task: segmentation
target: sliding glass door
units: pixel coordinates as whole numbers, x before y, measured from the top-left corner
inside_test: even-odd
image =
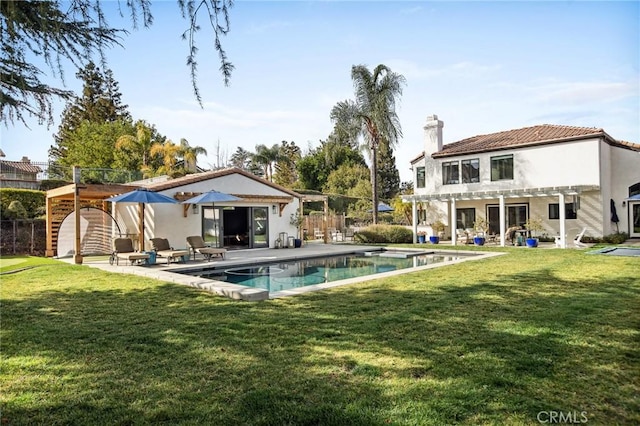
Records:
[[[526,204],[505,205],[506,217],[505,229],[514,226],[522,227],[527,222],[528,214],[528,205]],[[488,206],[489,232],[491,233],[500,234],[499,210],[499,206],[495,206]]]

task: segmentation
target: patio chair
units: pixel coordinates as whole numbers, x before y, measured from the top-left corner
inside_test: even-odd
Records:
[[[324,232],[319,228],[314,228],[314,239],[324,239]]]
[[[153,249],[156,253],[157,256],[163,257],[167,258],[167,264],[170,264],[172,259],[179,261],[185,261],[189,258],[190,254],[189,250],[177,250],[170,246],[168,239],[164,238],[151,238]]]
[[[469,244],[470,240],[470,236],[468,232],[466,230],[462,229],[456,229],[456,241],[459,242],[466,244]]]
[[[354,232],[353,228],[349,227],[347,229],[346,227],[344,238],[345,241],[354,241]]]
[[[204,239],[200,236],[190,236],[186,238],[186,239],[191,251],[194,261],[196,257],[196,253],[201,253],[206,259],[208,263],[214,255],[223,259],[227,250],[223,248],[219,248],[211,247],[206,245]]]
[[[110,259],[110,264],[113,264],[113,260],[115,259],[117,265],[119,265],[119,260],[122,259],[129,261],[131,265],[144,261],[148,262],[150,255],[147,253],[138,252],[134,249],[133,240],[129,238],[115,238],[113,242],[114,246],[114,251]]]
[[[586,244],[581,241],[587,229],[585,226],[576,236],[573,240],[574,246],[578,248],[582,248],[586,247]],[[557,247],[561,247],[561,237],[560,235],[556,235],[555,237],[554,235],[555,242],[555,246]]]

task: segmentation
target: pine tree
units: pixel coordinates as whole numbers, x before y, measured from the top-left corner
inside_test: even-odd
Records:
[[[399,173],[396,166],[396,162],[393,150],[389,145],[385,139],[382,139],[378,148],[377,164],[378,174],[378,189],[380,199],[388,201],[395,197],[398,193],[400,186],[400,180]]]
[[[81,97],[74,97],[63,112],[58,134],[54,135],[55,145],[50,148],[49,157],[54,161],[59,161],[68,155],[69,142],[75,132],[84,121],[96,124],[111,123],[118,121],[131,122],[131,116],[127,109],[127,105],[122,104],[118,83],[109,69],[103,72],[91,62],[84,69],[79,71],[75,76],[84,82]]]

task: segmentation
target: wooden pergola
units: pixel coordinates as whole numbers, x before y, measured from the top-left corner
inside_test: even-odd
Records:
[[[328,242],[328,230],[327,226],[328,210],[328,195],[323,195],[302,194],[300,208],[301,212],[300,214],[302,217],[303,204],[306,202],[323,202],[323,240],[325,244]]]
[[[108,212],[108,203],[106,199],[112,196],[134,190],[139,186],[116,184],[82,184],[72,184],[50,190],[46,194],[46,257],[56,256],[58,231],[63,220],[69,213],[75,212],[76,236],[76,250],[75,259],[76,263],[82,263],[82,257],[79,252],[80,242],[80,234],[79,230],[80,222],[80,207],[94,207]]]

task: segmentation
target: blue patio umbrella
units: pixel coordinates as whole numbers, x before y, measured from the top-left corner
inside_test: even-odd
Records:
[[[170,197],[150,190],[146,188],[136,188],[135,190],[108,198],[104,201],[126,203],[138,203],[139,211],[139,226],[140,230],[139,247],[140,251],[144,251],[144,213],[145,205],[149,203],[162,203],[177,204],[178,201]]]
[[[223,202],[238,201],[242,199],[233,195],[221,192],[214,190],[210,190],[199,195],[191,198],[182,202],[182,204],[207,204],[211,203],[213,207],[216,202]]]
[[[383,202],[379,202],[377,211],[380,212],[390,212],[395,210],[390,206],[387,204]],[[372,212],[372,209],[369,209],[368,212]]]

